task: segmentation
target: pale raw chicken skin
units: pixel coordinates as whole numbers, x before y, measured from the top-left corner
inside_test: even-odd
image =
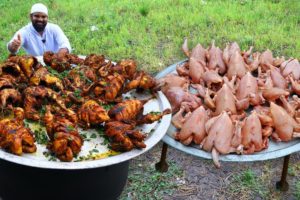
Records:
[[[237,112],[235,103],[235,99],[233,94],[231,90],[228,86],[227,84],[223,84],[223,87],[217,92],[215,97],[214,99],[216,107],[215,115],[217,115],[223,112],[224,111],[229,111],[233,114],[236,114]]]
[[[191,115],[185,121],[180,131],[177,135],[176,138],[181,141],[183,142],[189,138],[189,137],[193,137],[193,140],[195,144],[200,144],[203,139],[206,135],[205,128],[205,124],[208,119],[208,116],[203,106],[200,106],[200,107],[193,111]],[[189,145],[185,143],[183,143],[186,145]]]
[[[218,71],[220,74],[224,74],[226,72],[226,68],[225,64],[223,60],[223,54],[221,49],[217,47],[215,47],[215,45],[214,41],[213,41],[212,45],[208,51],[207,57],[208,59],[208,68],[214,70],[214,69],[218,69]]]
[[[245,119],[244,124],[242,128],[242,137],[243,153],[246,154],[251,154],[255,152],[261,151],[262,149],[266,148],[266,143],[265,145],[266,140],[263,140],[262,131],[262,127],[259,119],[255,111],[254,110],[251,115],[246,118]]]
[[[238,51],[235,51],[232,56],[231,56],[228,64],[227,77],[230,79],[235,75],[240,78],[241,78],[245,75],[247,71],[246,69],[246,65],[243,58]]]
[[[193,83],[200,83],[201,78],[204,73],[205,69],[204,71],[204,66],[194,58],[192,58],[194,57],[190,58],[189,63],[189,76],[192,80]]]
[[[178,76],[179,75],[173,74],[168,74],[168,75],[164,77],[157,80],[157,84],[156,88],[159,89],[164,93],[172,87],[180,87],[187,91],[188,89],[189,82],[186,78]]]
[[[202,47],[201,44],[197,44],[196,47],[195,46],[190,54],[190,58],[193,58],[198,62],[205,66],[206,66],[206,58],[207,50]]]
[[[288,85],[286,80],[281,74],[278,68],[276,68],[272,66],[271,65],[270,75],[274,86],[282,89],[287,89]]]
[[[279,106],[272,102],[271,103],[270,110],[274,125],[276,133],[281,141],[290,141],[293,137],[294,131],[299,132],[300,130],[300,125],[296,123],[296,121],[287,113],[285,109]]]
[[[217,151],[222,154],[226,154],[230,153],[232,149],[231,146],[231,141],[233,137],[234,133],[233,131],[234,127],[232,122],[230,118],[226,112],[224,112],[218,116],[214,119],[213,118],[213,123],[208,124],[208,127],[206,127],[207,132],[208,130],[208,135],[202,147],[205,151],[211,152],[214,147]]]
[[[285,78],[286,77],[290,75],[292,75],[294,79],[295,80],[299,80],[300,76],[300,65],[298,60],[296,59],[289,59],[289,60],[284,62],[281,64],[282,74]]]
[[[236,95],[237,99],[240,100],[244,99],[249,98],[251,106],[252,105],[259,105],[261,100],[259,95],[258,92],[258,86],[256,78],[252,76],[250,72],[247,72],[247,74],[243,76],[239,84]]]
[[[201,105],[201,99],[197,97],[197,96],[186,91],[183,88],[179,87],[171,87],[169,90],[164,93],[170,102],[172,108],[172,112],[175,113],[178,111],[182,103],[186,103],[189,107],[192,111],[193,110],[197,108]]]

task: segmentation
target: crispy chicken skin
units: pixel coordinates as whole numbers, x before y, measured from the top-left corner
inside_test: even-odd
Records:
[[[55,153],[58,158],[62,161],[68,161],[66,162],[72,161],[73,157],[79,153],[83,144],[83,140],[79,134],[77,128],[76,124],[65,118],[59,115],[53,115],[51,112],[51,107],[46,105],[46,113],[44,117],[44,122],[46,127],[47,133],[50,139],[50,141],[47,146],[47,147],[51,152]]]
[[[143,141],[146,137],[146,136],[137,130],[132,129],[136,126],[133,124],[126,124],[122,122],[118,121],[112,121],[105,124],[105,133],[111,140],[111,146],[113,150],[120,151],[129,151],[133,149],[134,147],[139,148],[145,148],[146,146]]]
[[[7,118],[0,120],[0,148],[1,148],[5,149],[14,154],[18,155],[22,155],[22,153],[31,153],[36,152],[36,145],[34,144],[35,140],[33,134],[29,128],[24,127],[23,121],[24,117],[24,110],[21,108],[15,108],[14,111],[15,118],[11,119]]]
[[[116,120],[117,121],[128,121],[133,120],[135,119],[137,115],[143,107],[144,104],[145,103],[140,100],[136,100],[132,99],[134,100],[126,100],[120,103],[119,103],[110,109],[108,113],[110,117]]]
[[[88,128],[92,125],[97,125],[101,124],[101,123],[109,120],[110,119],[105,109],[99,105],[96,101],[92,100],[88,100],[81,106],[78,112],[79,121],[87,128]]]
[[[133,89],[145,90],[149,89],[151,90],[156,86],[156,82],[154,78],[148,74],[143,71],[138,71],[140,72],[136,72],[133,78],[133,80],[128,83],[125,87],[125,92],[129,91]]]

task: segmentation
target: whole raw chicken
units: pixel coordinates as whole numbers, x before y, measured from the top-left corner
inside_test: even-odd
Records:
[[[271,102],[270,106],[270,110],[274,125],[275,129],[275,133],[272,135],[275,140],[280,141],[289,141],[294,137],[299,137],[300,125],[289,115],[285,109],[279,106],[272,102]]]
[[[182,104],[185,104],[187,109],[193,110],[199,107],[202,103],[200,98],[199,98],[195,95],[188,92],[182,88],[180,87],[171,87],[165,94],[168,99],[170,102],[172,108],[172,112],[175,113],[177,112]]]
[[[207,133],[207,137],[202,141],[201,146],[205,151],[212,152],[212,155],[214,163],[219,169],[220,165],[218,157],[219,153],[222,154],[227,154],[231,152],[236,152],[236,148],[232,146],[232,142],[234,135],[234,126],[228,114],[224,111],[219,115],[210,119],[206,122],[205,127]]]
[[[226,66],[223,60],[223,55],[222,51],[219,47],[215,47],[215,42],[213,41],[211,46],[208,51],[207,56],[206,55],[208,62],[208,68],[211,69],[217,69],[219,74],[223,74],[226,73]]]
[[[239,83],[236,93],[236,98],[239,100],[248,99],[250,104],[254,106],[257,105],[261,104],[263,100],[260,94],[259,93],[257,80],[255,77],[254,78],[250,72],[247,72],[246,75],[243,76]],[[245,107],[242,109],[246,109],[249,107]]]
[[[205,125],[206,121],[208,120],[208,116],[206,111],[203,106],[201,106],[195,110],[188,116],[186,116],[185,120],[181,129],[178,134],[174,137],[181,142],[186,145],[189,145],[192,141],[196,144],[200,144],[205,136],[206,136]]]
[[[251,154],[255,152],[258,152],[268,147],[268,138],[266,137],[264,138],[262,134],[262,127],[259,119],[255,111],[251,113],[251,115],[245,118],[241,133],[242,135],[242,140],[243,150],[243,154]]]

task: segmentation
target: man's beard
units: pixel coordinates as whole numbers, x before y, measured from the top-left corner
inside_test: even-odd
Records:
[[[43,32],[47,24],[48,23],[43,24],[39,24],[32,22],[32,24],[34,28],[37,32]]]

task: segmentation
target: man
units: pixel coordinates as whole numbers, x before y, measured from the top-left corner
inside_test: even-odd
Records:
[[[35,56],[42,56],[45,51],[51,51],[63,55],[67,53],[71,53],[71,47],[68,39],[64,33],[58,25],[50,23],[48,23],[48,10],[46,6],[40,3],[37,3],[32,6],[30,14],[30,18],[32,23],[30,23],[16,32],[14,36],[11,40],[7,45],[7,47],[11,54],[17,54],[20,48],[23,47],[28,54]]]

